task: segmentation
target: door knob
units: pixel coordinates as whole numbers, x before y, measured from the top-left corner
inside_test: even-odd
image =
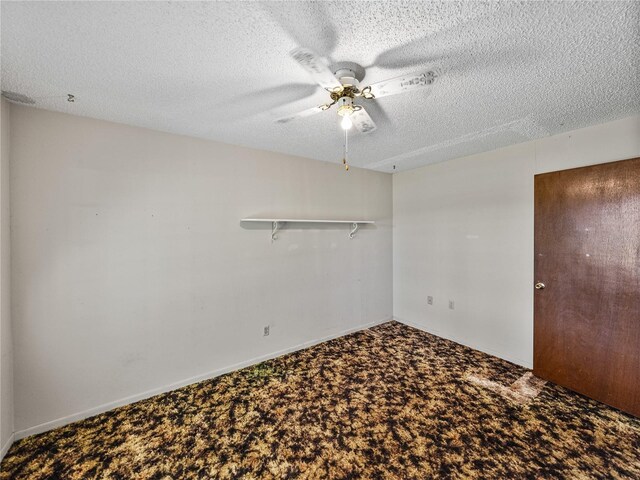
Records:
[[[540,290],[544,289],[545,288],[545,284],[541,282],[537,282],[535,285],[535,289]]]

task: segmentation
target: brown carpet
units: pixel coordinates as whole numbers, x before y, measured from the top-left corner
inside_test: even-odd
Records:
[[[640,478],[640,420],[553,385],[538,381],[518,366],[397,323],[391,322],[239,371],[145,400],[15,443],[1,465],[1,479],[130,479],[283,478],[325,479],[530,478]]]

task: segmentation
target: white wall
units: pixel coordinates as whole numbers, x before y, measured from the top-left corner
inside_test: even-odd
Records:
[[[7,105],[3,102],[1,193],[2,275],[2,383],[2,439],[11,432],[13,394],[18,438],[267,357],[390,318],[392,310],[396,319],[530,367],[532,360],[533,174],[640,156],[640,116],[393,175],[355,169],[345,174],[341,166],[12,105],[10,133],[6,126]],[[272,244],[269,227],[240,226],[240,217],[270,216],[375,219],[377,226],[362,229],[352,241],[347,238],[347,226],[286,228]],[[8,136],[11,157],[13,338],[14,346],[15,392],[11,392],[11,331],[7,307]],[[262,337],[262,326],[271,325],[271,336]],[[427,306],[426,296],[434,295],[434,306]],[[448,310],[448,299],[455,300],[455,310]],[[395,216],[392,249],[391,214]]]
[[[347,174],[339,165],[303,159],[13,105],[11,131],[12,266],[15,361],[15,421],[18,438],[181,384],[311,342],[392,318],[391,175],[352,168]],[[297,218],[352,218],[377,220],[375,227],[361,228],[354,240],[348,240],[348,225],[284,230],[272,244],[269,226],[242,228],[240,218],[274,215]],[[263,325],[271,325],[270,337],[263,337]]]
[[[393,175],[393,224],[394,317],[398,320],[528,367],[533,365],[533,188],[534,174],[636,157],[640,157],[640,117],[632,117],[559,135],[400,173]],[[433,306],[427,304],[428,295],[435,297]],[[449,309],[448,302],[454,300],[454,310]]]
[[[0,99],[0,251],[0,461],[9,448],[13,439],[14,414],[13,383],[13,362],[10,293],[10,183],[9,163],[10,143],[10,105],[5,99]]]

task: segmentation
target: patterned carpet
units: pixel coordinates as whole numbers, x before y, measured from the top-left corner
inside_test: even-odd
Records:
[[[553,478],[640,478],[640,420],[555,386],[527,376],[524,368],[394,322],[390,322],[249,368],[148,399],[13,444],[1,466],[0,479],[119,479],[298,478],[302,479]]]

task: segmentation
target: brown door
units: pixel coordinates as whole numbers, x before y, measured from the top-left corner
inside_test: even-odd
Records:
[[[640,417],[640,158],[538,175],[535,179],[534,373],[538,376]]]

